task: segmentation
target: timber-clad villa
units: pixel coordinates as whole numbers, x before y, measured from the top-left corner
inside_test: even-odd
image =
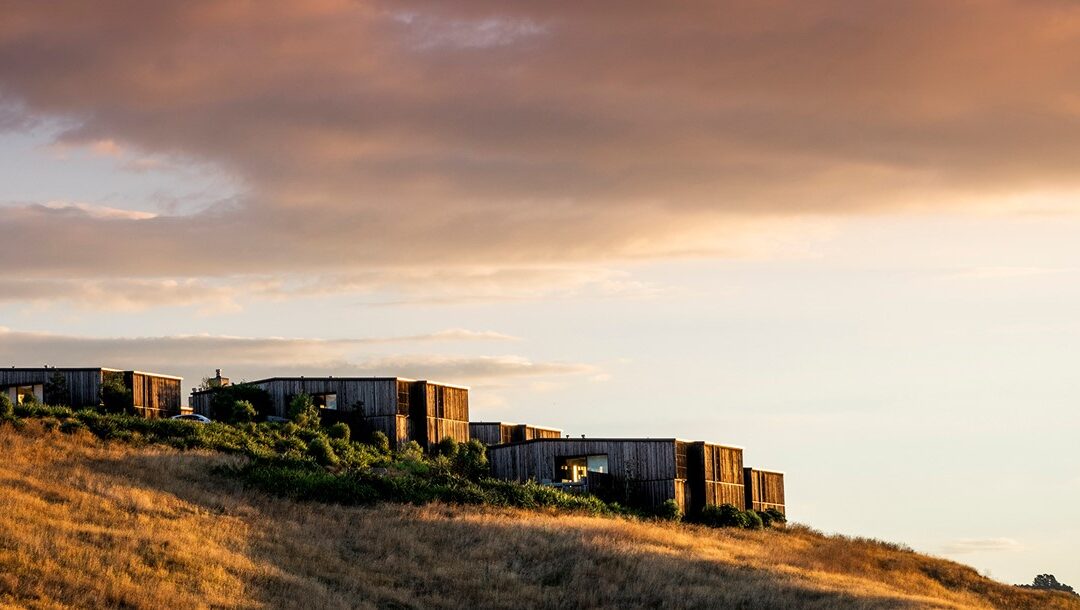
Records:
[[[243,384],[263,391],[269,398],[269,417],[286,418],[291,399],[303,393],[311,396],[327,422],[345,422],[358,437],[382,431],[396,449],[414,441],[427,450],[446,437],[463,443],[475,438],[486,445],[492,476],[503,480],[532,481],[572,491],[586,491],[644,507],[655,507],[673,499],[685,514],[713,505],[731,504],[741,509],[786,511],[783,472],[746,467],[741,447],[671,438],[571,438],[560,429],[513,423],[469,420],[468,387],[399,377],[325,377],[273,377]],[[139,371],[104,368],[20,368],[0,369],[0,390],[16,403],[29,401],[63,403],[76,408],[102,405],[105,388],[122,389],[126,409],[145,417],[165,417],[180,414],[181,378]],[[216,377],[208,379],[203,388],[193,391],[188,402],[193,412],[214,419],[213,397],[231,382],[218,371]]]

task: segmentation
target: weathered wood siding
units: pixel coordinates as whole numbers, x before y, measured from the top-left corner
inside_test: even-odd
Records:
[[[62,406],[69,406],[75,408],[94,407],[100,404],[100,388],[102,368],[10,368],[0,370],[0,389],[5,390],[19,386],[46,385],[54,374],[58,374],[64,378],[67,386],[67,397]]]
[[[329,422],[342,421],[356,428],[355,433],[384,432],[394,447],[399,447],[413,439],[426,449],[443,438],[450,437],[460,442],[467,442],[470,437],[468,418],[468,389],[428,382],[394,378],[359,378],[307,377],[301,378],[273,378],[250,383],[268,392],[276,417],[287,417],[289,404],[299,394],[336,394],[337,410],[323,410],[323,420]],[[194,412],[210,416],[213,391],[200,391],[192,394],[189,400]]]
[[[140,372],[130,371],[124,373],[125,386],[132,390],[133,403],[132,407],[135,413],[150,418],[168,417],[180,414],[181,379],[161,376]]]
[[[688,478],[690,483],[691,511],[698,511],[705,506],[712,505],[731,504],[742,509],[746,509],[743,461],[742,449],[701,442],[695,442],[688,445]]]
[[[758,511],[762,511],[772,508],[786,515],[784,488],[784,474],[779,472],[757,470],[747,467],[744,471],[744,477],[746,481],[745,494],[746,507]]]
[[[426,449],[443,439],[448,437],[460,442],[466,442],[471,438],[468,417],[468,390],[424,381],[414,382],[410,395],[411,402],[409,414],[411,419],[413,439]]]
[[[397,380],[393,378],[311,378],[274,378],[251,383],[270,394],[277,417],[287,417],[289,405],[293,398],[301,394],[337,394],[337,410],[344,412],[354,412],[364,417],[394,416],[398,414],[397,403]]]
[[[470,438],[478,440],[485,445],[495,445],[510,442],[509,434],[509,430],[505,428],[505,424],[498,422],[469,422]]]
[[[537,439],[525,442],[489,447],[488,454],[493,476],[500,479],[521,481],[534,480],[545,484],[559,480],[556,465],[556,458],[607,455],[609,473],[613,480],[613,487],[630,502],[645,506],[657,506],[669,499],[675,499],[685,511],[686,495],[679,486],[685,484],[685,480],[677,481],[676,442],[670,439]]]
[[[470,437],[479,440],[486,445],[492,445],[538,439],[558,439],[563,437],[562,430],[502,422],[469,422]]]

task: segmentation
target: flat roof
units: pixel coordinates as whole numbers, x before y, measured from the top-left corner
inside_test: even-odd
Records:
[[[183,380],[182,377],[150,372],[135,370],[118,369],[109,367],[58,367],[54,366],[32,367],[17,367],[13,366],[5,369],[0,367],[0,371],[8,370],[21,371],[38,371],[42,372],[53,371],[98,371],[127,373],[127,372],[149,376],[178,380]]]
[[[250,381],[242,381],[231,385],[259,384],[277,381],[403,381],[412,383],[423,382],[428,384],[465,390],[469,390],[468,386],[459,385],[423,379],[414,379],[405,377],[383,376],[360,377],[356,376],[277,376],[273,377]],[[209,392],[219,388],[211,388],[206,390],[193,389],[193,394]]]
[[[569,438],[545,438],[529,439],[529,440],[492,445],[488,448],[494,448],[545,442],[562,443],[575,441],[596,442],[669,442],[702,443],[726,448],[744,450],[745,448],[741,446],[703,441],[692,441],[676,438],[651,438],[647,437],[641,438],[621,438],[599,437],[571,437]]]
[[[494,421],[470,421],[469,424],[488,425],[500,425],[518,426],[523,425],[531,428],[543,430],[564,432],[562,428],[549,427],[530,424],[521,424],[512,422]]]

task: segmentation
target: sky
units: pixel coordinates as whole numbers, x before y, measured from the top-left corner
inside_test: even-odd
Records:
[[[1080,528],[1069,517],[1080,511],[1080,377],[1080,241],[1080,6],[1066,0],[653,2],[317,1],[299,2],[0,1],[0,361],[21,366],[105,365],[183,375],[189,388],[218,368],[235,380],[287,374],[398,375],[468,384],[473,419],[527,422],[594,436],[674,436],[743,446],[747,465],[784,471],[792,518],[825,531],[882,538],[969,564],[1001,581],[1020,583],[1047,572],[1080,584]]]

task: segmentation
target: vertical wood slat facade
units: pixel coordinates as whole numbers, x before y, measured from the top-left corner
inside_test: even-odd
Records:
[[[125,386],[132,390],[132,407],[136,414],[149,418],[169,417],[180,414],[181,388],[182,381],[180,378],[168,377],[137,371],[125,371],[124,376]]]
[[[693,497],[692,510],[696,511],[708,505],[731,504],[742,509],[746,509],[743,458],[742,449],[722,446],[703,442],[689,443],[688,452],[688,468]]]
[[[413,439],[426,449],[446,437],[462,442],[469,441],[468,408],[468,389],[444,384],[391,377],[358,378],[354,377],[297,377],[293,378],[271,378],[248,383],[269,393],[276,417],[287,417],[289,405],[295,396],[302,394],[315,396],[336,395],[336,409],[323,409],[321,415],[327,423],[341,421],[358,428],[360,433],[379,431],[387,435],[393,447],[400,447]],[[193,412],[213,418],[211,403],[215,389],[194,392],[189,399]]]
[[[626,502],[644,506],[658,506],[668,500],[675,500],[684,512],[689,509],[689,496],[685,474],[680,477],[679,442],[673,439],[572,439],[550,438],[488,447],[488,456],[493,476],[501,479],[522,481],[533,480],[543,483],[558,481],[560,476],[556,471],[556,460],[560,458],[605,455],[614,491]]]
[[[133,410],[138,414],[149,417],[156,417],[180,414],[182,378],[135,371],[123,371],[101,367],[65,368],[22,368],[0,369],[0,391],[11,391],[15,388],[26,386],[48,387],[56,376],[62,378],[67,391],[60,397],[50,397],[51,402],[74,408],[98,407],[101,403],[101,387],[104,377],[114,375],[122,379],[126,388],[132,392]]]
[[[774,509],[786,515],[784,488],[784,474],[780,472],[758,470],[747,467],[744,471],[744,477],[746,481],[745,500],[747,507],[757,511],[763,511],[769,509]]]
[[[742,449],[701,442],[690,442],[673,439],[538,439],[529,441],[489,446],[488,456],[493,476],[500,479],[549,483],[559,481],[560,473],[556,472],[556,462],[560,458],[607,455],[608,474],[625,501],[644,506],[655,507],[670,499],[675,500],[684,513],[694,512],[708,505],[730,504],[742,508],[746,506]]]
[[[503,422],[469,422],[470,437],[478,440],[487,446],[538,439],[558,439],[563,437],[562,430],[558,429]]]

